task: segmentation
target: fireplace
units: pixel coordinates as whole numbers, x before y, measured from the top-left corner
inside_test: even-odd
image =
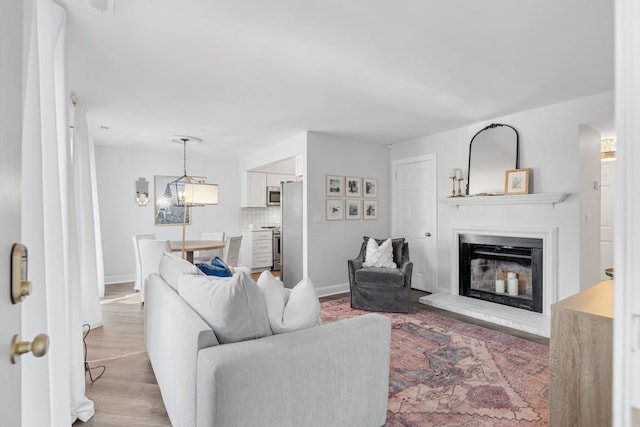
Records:
[[[465,234],[459,234],[459,295],[479,299],[539,313],[543,313],[543,239],[531,238]]]

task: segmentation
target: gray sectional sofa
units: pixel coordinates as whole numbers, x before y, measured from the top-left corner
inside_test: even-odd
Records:
[[[171,422],[174,427],[194,426],[205,427],[277,426],[368,427],[384,425],[386,419],[389,375],[390,340],[390,320],[382,315],[368,314],[283,334],[245,341],[220,345],[213,330],[191,307],[166,280],[175,281],[177,274],[173,273],[150,275],[146,282],[145,333],[148,354]]]

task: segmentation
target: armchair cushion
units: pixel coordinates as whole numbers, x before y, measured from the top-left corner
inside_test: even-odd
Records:
[[[394,268],[365,267],[355,271],[355,281],[357,285],[389,287],[400,288],[404,286],[404,281],[405,277],[401,270]]]

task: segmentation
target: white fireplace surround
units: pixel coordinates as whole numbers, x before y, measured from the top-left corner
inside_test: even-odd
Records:
[[[549,336],[550,314],[550,305],[558,300],[558,275],[557,271],[558,251],[558,227],[539,227],[511,226],[505,227],[469,225],[457,225],[452,228],[452,252],[450,269],[451,275],[450,294],[434,294],[426,296],[420,298],[420,302],[447,310],[456,312],[473,317],[542,336]],[[459,239],[460,235],[474,235],[527,238],[541,239],[543,243],[543,313],[537,313],[463,296],[459,292]]]

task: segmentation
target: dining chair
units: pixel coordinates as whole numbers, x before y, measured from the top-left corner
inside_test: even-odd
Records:
[[[213,258],[217,256],[222,258],[223,254],[222,249],[214,249],[210,250],[206,250],[198,251],[198,255],[194,257],[194,263],[210,263]],[[200,234],[202,240],[212,240],[225,241],[225,232],[204,232]]]
[[[236,267],[238,266],[238,261],[240,249],[242,238],[241,234],[240,236],[227,236],[225,240],[225,246],[223,250],[223,254],[222,258],[225,263],[229,266]]]
[[[140,255],[141,273],[141,277],[142,287],[140,293],[141,302],[144,304],[145,286],[146,280],[150,274],[159,272],[159,265],[162,255],[166,252],[171,252],[170,240],[157,240],[145,239],[138,242]]]
[[[134,290],[140,291],[142,287],[142,279],[140,261],[140,253],[138,244],[139,240],[150,239],[156,239],[155,234],[143,234],[141,235],[133,235],[132,237],[134,249],[134,255],[136,266],[136,273],[134,285]]]

